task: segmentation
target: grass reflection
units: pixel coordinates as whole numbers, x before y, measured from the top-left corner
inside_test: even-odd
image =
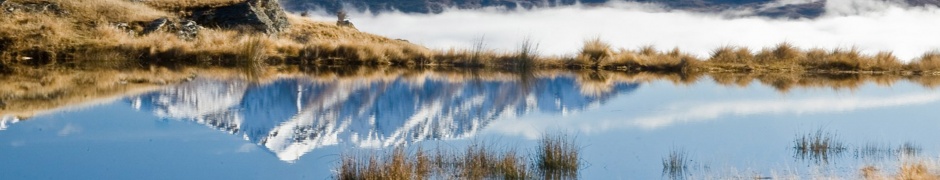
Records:
[[[400,77],[411,79],[432,78],[458,83],[480,81],[510,81],[520,83],[524,89],[539,88],[532,84],[533,79],[569,76],[576,78],[578,88],[583,95],[598,96],[610,93],[618,83],[641,83],[664,81],[683,86],[693,85],[709,79],[720,85],[739,87],[748,87],[755,83],[771,87],[782,93],[804,88],[823,88],[854,91],[868,84],[891,86],[899,82],[906,81],[932,88],[940,86],[940,76],[914,75],[867,74],[859,73],[823,74],[704,72],[658,72],[612,71],[592,69],[569,70],[524,68],[492,68],[474,69],[447,67],[420,67],[356,66],[323,66],[259,65],[255,63],[237,64],[230,67],[172,66],[129,64],[117,64],[105,67],[97,65],[76,63],[65,66],[34,67],[13,65],[4,68],[12,73],[0,77],[0,114],[13,114],[25,119],[37,112],[123,95],[131,91],[140,91],[183,82],[196,76],[214,77],[226,79],[237,78],[261,84],[285,77],[303,77],[312,81],[330,82],[335,81],[352,81],[369,82],[394,80]]]
[[[686,151],[677,149],[678,150],[672,150],[667,156],[663,158],[662,162],[663,168],[662,172],[663,176],[669,179],[687,179],[691,174],[688,168],[689,168],[691,162]]]
[[[869,142],[855,149],[854,155],[856,159],[877,160],[898,159],[904,157],[915,157],[919,155],[922,150],[921,146],[912,142],[906,142],[902,144],[895,147],[885,143],[875,143]]]

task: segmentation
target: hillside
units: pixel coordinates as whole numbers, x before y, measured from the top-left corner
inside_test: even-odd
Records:
[[[385,54],[399,54],[401,59],[413,59],[410,55],[428,53],[428,49],[405,42],[361,32],[354,28],[337,26],[332,22],[316,22],[295,14],[285,13],[276,0],[218,0],[202,1],[180,0],[153,0],[141,1],[119,0],[5,0],[0,2],[3,10],[0,14],[0,72],[11,72],[16,70],[15,66],[25,64],[37,65],[64,64],[87,62],[128,62],[132,63],[181,65],[185,64],[214,65],[236,65],[240,62],[282,61],[297,61],[314,57],[353,56],[361,57],[374,54],[350,54],[352,49]]]
[[[401,59],[417,59],[408,55],[428,56],[430,50],[420,46],[359,31],[354,28],[337,26],[334,22],[318,22],[282,11],[275,1],[261,0],[155,0],[141,1],[119,0],[0,0],[0,75],[0,113],[25,118],[49,110],[147,91],[167,85],[186,81],[194,76],[194,72],[214,68],[226,69],[227,74],[245,74],[255,77],[271,72],[280,72],[285,68],[268,66],[269,64],[298,63],[351,58],[376,60]],[[247,17],[240,21],[226,20],[221,16],[227,13]],[[210,10],[217,16],[207,15]]]

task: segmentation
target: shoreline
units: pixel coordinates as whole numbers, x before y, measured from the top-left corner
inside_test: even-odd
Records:
[[[59,66],[22,67],[21,73],[0,76],[0,103],[0,115],[13,115],[25,119],[41,112],[109,98],[114,98],[185,83],[195,78],[211,78],[237,80],[253,84],[267,84],[281,78],[293,77],[321,82],[344,81],[352,82],[387,81],[393,79],[440,79],[455,83],[479,81],[501,81],[521,83],[531,83],[533,79],[566,76],[576,79],[578,88],[589,94],[602,94],[618,83],[641,83],[664,82],[679,86],[689,86],[705,82],[727,87],[745,87],[756,85],[769,87],[783,94],[799,89],[830,89],[838,91],[852,91],[868,85],[889,86],[897,83],[906,82],[929,88],[940,87],[940,76],[851,73],[836,74],[822,73],[781,73],[691,72],[681,73],[659,72],[632,72],[586,69],[506,69],[484,68],[422,67],[372,66],[313,66],[291,65],[239,66],[220,67],[216,66],[141,66],[136,64],[112,65],[105,67],[94,65],[71,64]]]

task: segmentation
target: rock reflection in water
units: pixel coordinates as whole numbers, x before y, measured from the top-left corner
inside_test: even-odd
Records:
[[[606,87],[585,88],[586,81],[572,74],[558,74],[526,76],[521,80],[514,78],[488,78],[427,72],[408,75],[393,74],[381,77],[331,78],[302,76],[278,78],[270,82],[252,83],[234,78],[197,78],[190,82],[128,99],[134,106],[163,118],[189,120],[231,133],[243,135],[245,139],[264,147],[273,152],[283,161],[294,161],[313,149],[325,146],[346,143],[361,147],[387,147],[430,139],[452,139],[472,136],[499,117],[523,115],[532,111],[549,112],[560,112],[582,110],[593,104],[602,103],[618,94],[633,91],[639,86],[635,83],[603,83]]]

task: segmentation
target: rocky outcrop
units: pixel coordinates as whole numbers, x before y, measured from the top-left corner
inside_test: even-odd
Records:
[[[185,20],[187,21],[181,21],[179,24],[177,32],[176,30],[177,35],[184,39],[193,39],[197,36],[199,31],[202,27],[198,25],[195,21],[189,20]]]
[[[218,7],[207,7],[193,10],[192,17],[195,22],[204,26],[213,27],[230,28],[253,31],[258,31],[266,33],[274,33],[281,32],[289,26],[286,14],[276,0],[247,0],[247,1],[230,5]]]
[[[174,33],[180,38],[186,40],[192,40],[197,36],[199,31],[202,27],[198,25],[195,21],[189,20],[171,20],[168,18],[164,17],[152,21],[148,23],[141,33],[144,35],[160,31]],[[126,23],[117,23],[113,25],[119,29],[131,31],[132,34],[135,34],[128,28]]]
[[[145,29],[143,30],[143,34],[147,34],[155,32],[161,29],[166,25],[169,20],[168,18],[164,17],[155,20],[149,23]]]

